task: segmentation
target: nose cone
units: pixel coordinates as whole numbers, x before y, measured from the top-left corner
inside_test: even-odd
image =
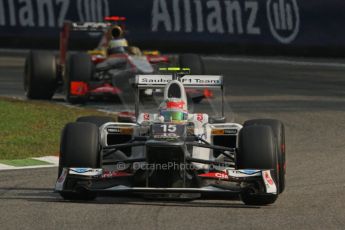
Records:
[[[170,98],[175,98],[183,100],[185,105],[185,108],[187,108],[187,99],[185,89],[182,83],[176,80],[173,80],[166,85],[164,91],[164,100],[166,100]]]

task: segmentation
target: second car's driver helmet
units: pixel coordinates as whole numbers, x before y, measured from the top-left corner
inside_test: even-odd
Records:
[[[128,43],[126,39],[122,38],[123,39],[114,39],[109,42],[108,49],[107,51],[108,55],[116,54],[121,53],[125,53],[128,46]]]
[[[188,113],[186,109],[185,111],[185,107],[186,103],[182,100],[177,98],[169,98],[167,99],[161,103],[159,110],[160,116],[164,118],[164,122],[182,122],[187,120],[188,118]]]

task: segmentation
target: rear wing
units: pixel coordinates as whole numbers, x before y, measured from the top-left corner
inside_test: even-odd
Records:
[[[119,26],[124,32],[125,28],[124,23],[126,19],[125,17],[115,16],[109,16],[111,17],[106,17],[104,18],[105,22],[77,22],[65,21],[63,25],[62,31],[60,33],[60,62],[63,66],[65,64],[70,35],[70,32],[76,31],[83,32],[102,32],[105,34],[104,35],[100,43],[103,44],[107,44],[110,38],[107,36],[105,36],[108,30],[109,31],[112,27],[117,26]]]
[[[102,32],[108,29],[112,24],[108,22],[65,22],[66,25],[70,27],[68,28],[72,31],[77,31],[94,32]]]
[[[213,88],[223,89],[223,76],[219,75],[185,75],[177,79],[184,85],[185,88]],[[149,89],[164,88],[166,84],[173,80],[173,75],[136,75],[134,85],[135,88],[144,89]]]
[[[223,76],[219,75],[185,75],[177,78],[177,80],[181,82],[185,88],[202,89],[206,88],[211,89],[217,89],[221,90],[222,111],[222,115],[224,118],[224,101]],[[141,89],[158,89],[163,88],[171,81],[176,78],[172,73],[167,75],[136,75],[133,85],[135,89],[136,94],[135,99],[135,113],[137,119],[139,115],[139,97]]]

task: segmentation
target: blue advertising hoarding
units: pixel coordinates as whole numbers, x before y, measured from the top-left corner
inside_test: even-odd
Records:
[[[326,2],[319,0],[310,1],[300,0],[139,0],[0,0],[0,47],[15,46],[29,40],[33,46],[39,48],[42,43],[35,43],[35,39],[50,41],[52,47],[57,48],[59,32],[64,20],[79,21],[102,21],[104,16],[115,15],[125,16],[127,20],[128,36],[134,43],[152,43],[153,46],[158,43],[167,45],[185,43],[195,45],[206,44],[210,47],[224,45],[255,46],[291,48],[345,48],[345,33],[342,29],[342,24],[345,20],[345,1],[339,0],[330,0]],[[90,38],[95,37],[95,34],[89,33]]]

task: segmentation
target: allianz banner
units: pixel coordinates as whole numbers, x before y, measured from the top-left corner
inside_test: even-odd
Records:
[[[198,45],[198,42],[212,44],[267,45],[293,47],[345,47],[345,32],[342,27],[345,20],[345,0],[314,0],[310,1],[302,0],[0,0],[0,33],[1,47],[10,46],[13,38],[34,40],[37,38],[55,40],[57,45],[59,31],[65,20],[80,21],[102,21],[104,16],[114,15],[125,16],[127,20],[128,37],[135,42],[164,42],[168,45],[177,42],[187,42]],[[87,36],[93,37],[97,35],[91,33]]]

